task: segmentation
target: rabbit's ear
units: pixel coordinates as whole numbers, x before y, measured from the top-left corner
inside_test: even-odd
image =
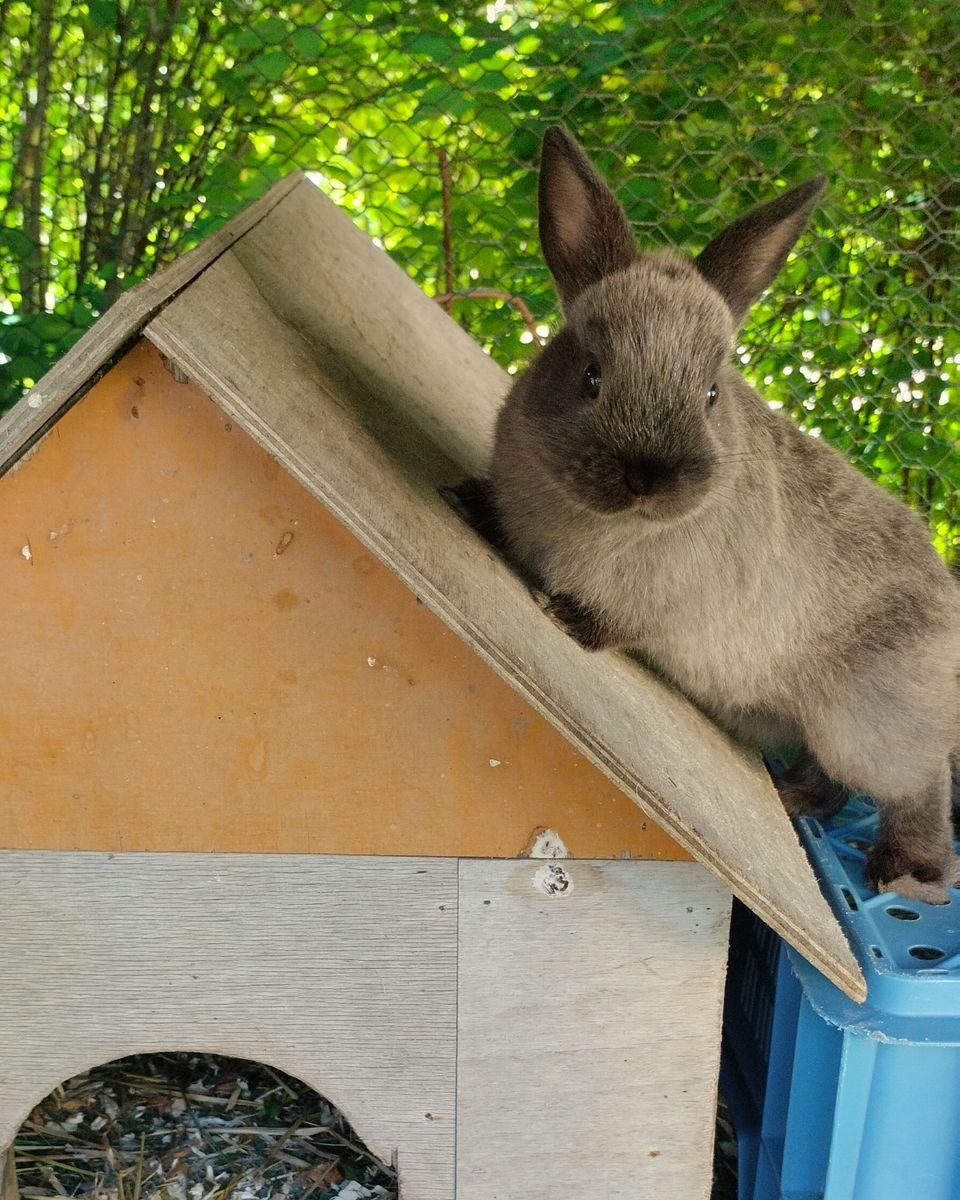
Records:
[[[795,187],[771,202],[757,208],[735,221],[712,240],[695,261],[699,271],[723,296],[738,323],[742,321],[750,307],[775,277],[805,225],[809,215],[826,182],[826,177],[821,175]]]
[[[560,126],[547,130],[543,141],[539,181],[539,233],[544,256],[556,282],[563,304],[569,304],[582,289],[612,271],[628,266],[636,256],[635,241],[623,210],[578,143]]]

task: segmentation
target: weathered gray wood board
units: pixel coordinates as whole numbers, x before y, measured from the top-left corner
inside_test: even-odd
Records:
[[[485,462],[494,415],[508,384],[508,377],[328,200],[304,183],[150,322],[146,335],[190,375],[531,703],[768,922],[855,998],[864,998],[864,981],[846,940],[821,893],[795,832],[758,760],[731,742],[679,695],[622,655],[585,653],[538,612],[519,579],[437,499],[436,484],[454,481]]]
[[[33,443],[89,384],[96,374],[165,303],[278,204],[291,190],[303,184],[302,175],[295,173],[278,182],[263,196],[160,273],[147,279],[124,294],[50,371],[0,420],[0,475],[14,464],[27,446]]]
[[[708,1196],[730,895],[699,864],[629,861],[396,859],[307,856],[84,854],[2,852],[0,867],[0,1149],[8,1146],[32,1106],[66,1077],[134,1052],[188,1049],[263,1061],[299,1077],[342,1108],[368,1146],[398,1167],[402,1200],[521,1200],[553,1194],[605,1200],[627,1181],[636,1200],[693,1200]]]
[[[532,1197],[629,1197],[633,1200],[708,1200],[712,1179],[712,1150],[730,895],[697,864],[561,861],[557,863],[461,860],[460,881],[457,1200],[528,1200]],[[555,868],[563,872],[567,890],[549,895],[537,885],[537,876]]]
[[[379,859],[241,855],[122,855],[3,852],[0,863],[0,1148],[6,1148],[33,1105],[71,1074],[131,1053],[178,1049],[219,1053],[266,1062],[305,1081],[340,1107],[370,1147],[388,1161],[396,1154],[404,1200],[451,1200],[454,1188],[457,925],[457,863],[448,859]]]
[[[8,1152],[0,1151],[0,1200],[20,1200],[15,1168],[14,1152],[11,1148]]]

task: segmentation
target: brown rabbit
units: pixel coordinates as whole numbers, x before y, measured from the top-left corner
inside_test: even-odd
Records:
[[[950,757],[960,743],[960,590],[932,548],[920,518],[851,467],[838,453],[770,409],[729,362],[733,339],[750,306],[774,278],[801,231],[825,181],[814,178],[732,223],[694,261],[671,253],[639,253],[623,210],[574,139],[559,127],[544,138],[539,189],[541,243],[568,321],[512,388],[498,419],[492,471],[493,515],[504,547],[543,581],[542,607],[585,647],[635,649],[729,730],[761,744],[806,747],[782,788],[788,811],[825,813],[841,804],[847,788],[868,791],[879,801],[881,827],[866,870],[874,887],[941,904],[958,873],[950,829]],[[460,495],[470,505],[485,496],[484,484],[473,480]]]

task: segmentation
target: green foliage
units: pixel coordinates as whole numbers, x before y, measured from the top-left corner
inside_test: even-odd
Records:
[[[556,302],[536,244],[534,170],[541,132],[559,119],[577,131],[617,187],[643,242],[696,252],[722,222],[786,185],[824,169],[833,183],[814,228],[744,332],[740,354],[746,373],[766,394],[927,515],[939,548],[950,557],[960,556],[960,336],[951,308],[960,199],[960,34],[953,0],[822,4],[812,0],[756,0],[734,7],[717,0],[634,0],[630,5],[567,0],[428,3],[423,0],[360,0],[272,5],[259,0],[157,0],[37,0],[0,4],[0,193],[7,200],[0,240],[2,390],[8,402],[37,377],[130,282],[176,255],[294,166],[304,168],[430,292],[486,288],[523,298],[541,326],[556,321]],[[516,369],[531,353],[531,331],[507,300],[459,300],[454,313],[503,365]],[[444,257],[442,171],[451,182],[452,257]]]

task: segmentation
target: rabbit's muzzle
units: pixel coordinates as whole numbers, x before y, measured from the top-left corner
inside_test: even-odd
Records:
[[[627,490],[639,500],[670,489],[677,472],[675,464],[660,458],[640,457],[625,461],[623,468],[623,479]]]
[[[594,511],[605,514],[630,513],[655,521],[670,521],[686,515],[700,506],[710,490],[714,469],[708,456],[639,454],[620,456],[584,449],[575,464],[563,473],[563,480],[572,498]]]

